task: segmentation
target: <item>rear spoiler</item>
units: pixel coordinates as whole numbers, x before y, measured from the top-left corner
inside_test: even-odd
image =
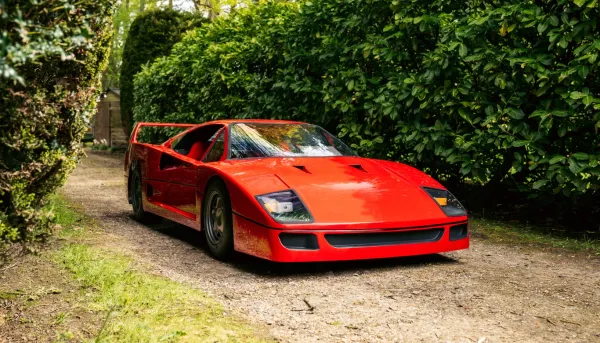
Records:
[[[138,142],[137,138],[141,128],[144,127],[156,127],[175,128],[188,129],[196,126],[199,124],[189,124],[167,123],[156,123],[142,122],[138,122],[135,126],[131,134],[130,139],[130,143],[136,143]]]

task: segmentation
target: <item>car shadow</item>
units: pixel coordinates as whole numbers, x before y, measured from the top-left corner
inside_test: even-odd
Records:
[[[236,258],[232,262],[234,267],[246,272],[269,277],[285,277],[309,275],[315,276],[322,275],[329,275],[334,272],[337,275],[357,275],[374,270],[384,270],[391,269],[423,267],[427,265],[457,263],[454,259],[438,254],[380,259],[349,261],[325,262],[280,263],[268,261],[245,255],[237,254]]]
[[[369,260],[326,262],[279,263],[265,260],[248,255],[236,252],[227,264],[241,271],[268,277],[285,277],[309,275],[328,275],[334,272],[338,274],[358,274],[376,269],[379,270],[405,268],[417,268],[432,265],[460,263],[455,259],[439,254]],[[143,225],[148,228],[197,248],[201,254],[213,259],[208,250],[203,232],[163,219],[159,222]]]

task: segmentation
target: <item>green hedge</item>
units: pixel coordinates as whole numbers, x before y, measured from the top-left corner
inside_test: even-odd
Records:
[[[156,121],[195,122],[228,117],[261,116],[251,105],[261,102],[260,98],[267,97],[274,82],[277,71],[284,61],[282,51],[288,23],[296,11],[297,5],[284,3],[260,6],[231,15],[225,19],[217,19],[213,23],[189,32],[184,37],[184,41],[176,45],[171,56],[157,59],[151,68],[145,68],[136,79],[136,84],[134,116],[135,121]],[[274,110],[262,115],[269,116],[274,115]],[[282,110],[281,115],[287,114]]]
[[[33,242],[42,239],[51,231],[52,225],[51,215],[41,209],[47,197],[59,187],[82,153],[79,143],[94,112],[100,74],[106,64],[111,36],[111,20],[113,0],[49,0],[43,1],[27,0],[8,5],[6,1],[0,0],[0,23],[3,29],[0,35],[0,245],[17,241]]]
[[[123,126],[127,134],[132,130],[133,123],[132,119],[133,95],[133,85],[134,75],[140,71],[143,65],[161,56],[168,55],[174,44],[180,41],[182,34],[189,29],[200,26],[207,21],[204,17],[194,14],[167,9],[147,11],[138,16],[131,25],[123,51],[123,59],[121,67],[120,84],[120,102]]]
[[[169,56],[161,58],[137,75],[135,85],[135,120],[156,121],[198,122],[229,117],[291,118],[313,122],[335,130],[362,155],[398,160],[417,166],[448,183],[491,186],[506,185],[534,194],[539,191],[561,193],[572,196],[600,189],[600,136],[596,133],[600,127],[600,13],[597,0],[555,1],[512,1],[316,0],[299,4],[268,3],[239,11],[185,35]]]

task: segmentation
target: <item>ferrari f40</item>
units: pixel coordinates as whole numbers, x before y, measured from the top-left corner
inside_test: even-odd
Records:
[[[339,139],[318,126],[300,122],[269,120],[222,120],[199,124],[138,123],[132,133],[124,164],[128,199],[133,209],[133,216],[140,221],[159,216],[204,232],[209,250],[216,258],[227,259],[235,251],[278,262],[334,261],[385,258],[445,252],[469,248],[469,229],[467,211],[456,198],[438,182],[421,171],[401,163],[360,157]]]

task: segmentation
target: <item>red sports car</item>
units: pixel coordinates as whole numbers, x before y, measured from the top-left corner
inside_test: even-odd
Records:
[[[219,259],[227,259],[234,250],[261,258],[281,262],[356,260],[438,253],[469,248],[469,230],[467,212],[455,197],[439,183],[419,170],[400,163],[359,157],[339,139],[317,126],[300,122],[268,120],[219,120],[199,125],[138,123],[133,131],[125,162],[128,197],[136,219],[143,220],[154,214],[204,232],[210,252]]]

